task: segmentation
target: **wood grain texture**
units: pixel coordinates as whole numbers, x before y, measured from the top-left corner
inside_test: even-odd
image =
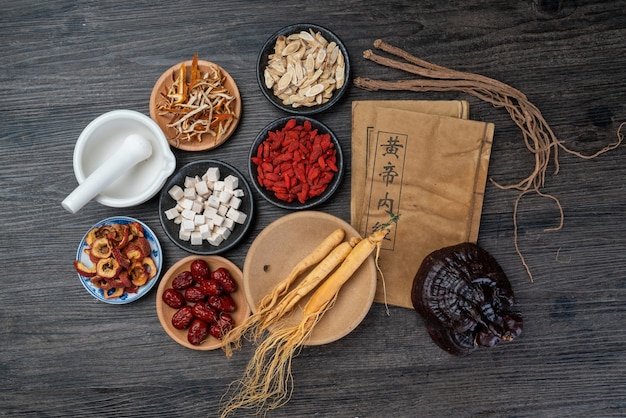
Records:
[[[248,344],[230,360],[220,352],[196,352],[177,345],[162,331],[155,312],[154,292],[129,306],[111,306],[96,301],[80,286],[72,265],[78,243],[91,224],[111,215],[139,217],[157,233],[163,247],[166,267],[187,255],[167,239],[159,223],[156,198],[137,207],[121,210],[90,203],[76,215],[67,214],[59,204],[76,186],[71,163],[74,143],[81,131],[96,115],[122,107],[146,113],[152,85],[165,69],[194,55],[221,64],[236,80],[243,98],[243,118],[235,134],[224,146],[202,154],[175,151],[179,166],[199,158],[218,158],[245,171],[249,144],[261,128],[282,114],[263,99],[255,80],[255,57],[266,38],[283,25],[308,21],[329,27],[343,39],[349,51],[354,75],[394,79],[403,75],[366,61],[360,55],[379,37],[431,62],[496,78],[523,91],[541,111],[559,138],[573,149],[591,153],[614,141],[618,125],[626,119],[626,9],[622,0],[444,2],[432,0],[352,1],[212,2],[27,0],[3,4],[0,16],[0,218],[0,416],[215,416],[227,385],[241,376],[254,347]],[[626,416],[626,256],[625,151],[622,147],[589,162],[561,152],[559,175],[548,175],[545,191],[559,197],[565,212],[565,225],[561,231],[543,232],[558,223],[558,211],[552,202],[529,195],[520,205],[520,244],[536,280],[530,284],[513,246],[513,204],[516,194],[487,185],[479,243],[496,257],[512,281],[526,330],[517,341],[459,359],[446,354],[431,342],[419,317],[411,310],[374,305],[362,324],[350,335],[332,344],[304,349],[293,363],[295,389],[290,403],[269,415],[274,417],[553,416]],[[496,124],[489,176],[502,183],[518,182],[532,171],[533,161],[507,112],[458,93],[367,92],[353,87],[336,108],[318,117],[338,135],[350,163],[350,102],[368,99],[469,99],[472,118]],[[242,267],[249,244],[266,225],[286,213],[259,200],[259,211],[250,234],[240,246],[224,255]],[[349,220],[350,170],[336,196],[319,209]]]

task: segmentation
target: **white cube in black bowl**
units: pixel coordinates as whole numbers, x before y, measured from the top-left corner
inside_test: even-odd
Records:
[[[307,23],[300,23],[284,27],[272,35],[264,44],[257,58],[257,79],[262,93],[275,107],[292,114],[312,115],[329,109],[340,100],[348,88],[351,70],[348,53],[343,43],[333,32],[319,25]],[[305,48],[307,52],[302,54]]]
[[[251,188],[242,173],[229,164],[216,160],[200,160],[185,165],[169,178],[160,195],[159,208],[160,221],[168,237],[179,247],[191,253],[202,255],[212,255],[224,252],[236,246],[245,235],[251,225],[255,208]]]
[[[327,201],[339,189],[344,173],[344,163],[342,150],[337,137],[324,123],[307,116],[294,115],[280,118],[270,123],[260,131],[252,144],[249,155],[249,173],[253,185],[263,198],[278,207],[291,210],[299,210],[310,209]]]

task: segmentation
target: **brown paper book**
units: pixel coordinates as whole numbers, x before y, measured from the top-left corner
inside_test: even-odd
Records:
[[[352,176],[361,176],[364,187],[358,191],[361,195],[352,194],[352,200],[361,211],[355,226],[363,236],[368,235],[376,226],[389,220],[389,212],[400,215],[400,220],[383,245],[379,260],[385,281],[379,280],[375,301],[403,307],[412,308],[410,291],[415,274],[425,256],[437,249],[462,242],[477,242],[479,226],[494,128],[494,124],[453,117],[388,107],[376,107],[370,120],[365,147],[365,163],[360,162],[361,173],[355,171],[353,162]],[[357,104],[353,109],[359,111]]]
[[[367,161],[369,138],[376,116],[376,109],[381,108],[388,108],[406,110],[465,119],[469,118],[469,105],[467,101],[434,101],[412,100],[372,100],[368,101],[354,101],[352,105],[352,167],[351,188],[353,198],[351,208],[351,223],[358,231],[362,214],[362,202],[360,198],[364,194],[365,182],[365,173]]]

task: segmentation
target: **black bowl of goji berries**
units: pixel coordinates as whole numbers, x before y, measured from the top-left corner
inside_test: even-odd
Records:
[[[262,47],[257,58],[257,81],[263,95],[276,107],[291,114],[304,115],[311,115],[328,110],[340,100],[348,88],[351,71],[348,51],[339,37],[328,29],[315,24],[299,23],[283,27],[268,38]]]
[[[343,154],[337,136],[323,123],[307,116],[287,116],[275,120],[262,129],[255,139],[251,147],[248,160],[250,176],[255,189],[269,202],[281,208],[292,210],[310,209],[327,201],[337,190],[342,180],[344,172]]]

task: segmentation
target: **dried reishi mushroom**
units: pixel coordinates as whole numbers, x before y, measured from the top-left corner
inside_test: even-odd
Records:
[[[514,303],[514,295],[511,285],[502,269],[495,259],[485,250],[473,243],[462,243],[434,251],[424,259],[413,281],[412,294],[412,302],[415,309],[425,321],[430,336],[437,345],[451,354],[462,356],[471,353],[479,346],[490,347],[501,341],[510,341],[521,334],[523,326],[522,316],[511,310]]]

